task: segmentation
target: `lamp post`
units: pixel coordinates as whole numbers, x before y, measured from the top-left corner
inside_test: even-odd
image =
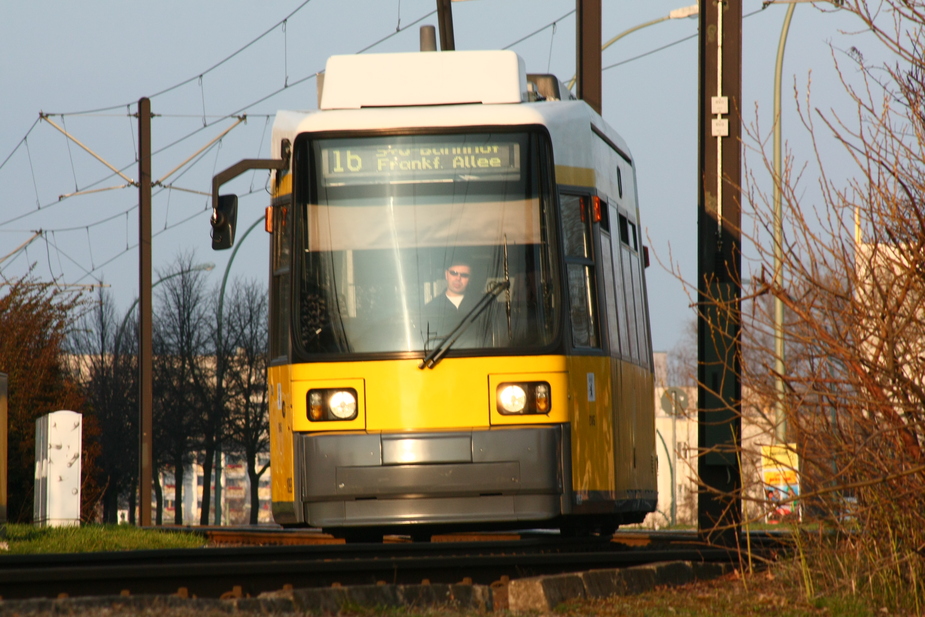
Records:
[[[216,353],[216,405],[222,405],[224,396],[223,383],[224,376],[223,313],[223,305],[226,286],[232,263],[245,238],[253,231],[260,222],[264,221],[265,217],[261,216],[244,232],[235,244],[234,248],[227,263],[220,288],[216,319],[217,325],[216,334],[217,338]],[[221,526],[222,514],[221,495],[222,491],[219,476],[221,469],[221,445],[216,447],[215,482],[215,499],[213,523]]]
[[[779,41],[775,68],[774,85],[773,165],[774,171],[773,202],[773,247],[774,267],[773,280],[776,291],[774,298],[774,347],[775,369],[775,431],[777,443],[786,443],[787,435],[787,423],[784,403],[786,391],[785,378],[786,373],[784,333],[784,306],[780,294],[783,288],[783,244],[781,180],[782,174],[781,139],[781,86],[784,51],[795,4],[791,2],[786,11]]]
[[[117,332],[114,348],[114,354],[119,355],[122,337],[128,321],[133,311],[140,301],[140,298],[136,298],[130,306]],[[189,268],[163,277],[152,284],[151,289],[165,281],[179,276],[187,272],[200,271],[211,271],[216,265],[212,263],[206,263],[193,266]]]
[[[637,25],[622,32],[613,37],[603,44],[601,48],[602,52],[622,38],[632,33],[647,27],[666,21],[674,19],[681,19],[696,16],[699,12],[699,5],[695,4],[690,6],[672,10],[668,15]],[[566,86],[569,91],[574,87],[578,76],[574,74]]]
[[[819,0],[764,0],[762,10],[772,4],[789,4],[783,23],[779,41],[775,67],[773,103],[773,172],[774,176],[773,197],[773,258],[774,264],[773,283],[775,288],[773,321],[775,370],[775,435],[778,443],[786,443],[787,435],[787,423],[784,403],[786,391],[785,377],[786,373],[784,331],[784,305],[780,295],[783,289],[783,255],[782,196],[780,187],[782,175],[781,98],[781,87],[784,52],[795,5],[799,3],[814,2]],[[838,8],[844,0],[828,0]]]

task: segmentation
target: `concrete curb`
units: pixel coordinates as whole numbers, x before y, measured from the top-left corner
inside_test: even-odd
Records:
[[[287,589],[265,593],[253,598],[205,599],[147,595],[23,600],[0,600],[0,617],[32,615],[66,615],[81,614],[89,610],[102,610],[112,614],[135,614],[143,612],[161,612],[166,615],[209,611],[218,613],[260,615],[296,613],[307,614],[335,614],[345,608],[403,607],[423,609],[436,607],[483,612],[507,610],[513,613],[533,612],[548,613],[562,603],[577,599],[639,594],[659,586],[674,586],[717,577],[733,570],[730,564],[705,564],[685,562],[667,562],[628,568],[595,570],[580,573],[543,576],[496,583],[489,586],[472,584],[364,585],[319,588]]]
[[[666,562],[620,569],[593,570],[581,573],[546,576],[513,580],[508,585],[507,609],[516,613],[528,611],[546,613],[568,600],[639,594],[659,586],[677,586],[700,580],[716,578],[731,571],[733,566],[726,564],[707,564],[684,562]]]
[[[280,591],[263,594],[254,600],[285,600],[290,602],[290,610],[311,613],[336,613],[345,607],[409,607],[420,608],[442,606],[463,610],[492,611],[492,589],[487,586],[461,583],[457,584],[380,585],[362,585],[342,587],[314,588]],[[236,600],[239,611],[246,609],[245,600]]]

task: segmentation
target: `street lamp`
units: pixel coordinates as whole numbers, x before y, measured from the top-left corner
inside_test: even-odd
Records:
[[[224,362],[223,354],[224,350],[223,337],[223,305],[226,286],[232,263],[245,238],[254,230],[259,223],[265,220],[265,216],[259,216],[237,241],[226,266],[219,293],[217,312],[217,323],[216,370],[216,382],[217,390],[216,401],[218,405],[224,404],[222,400],[223,396]],[[220,472],[221,450],[220,444],[216,449],[215,456],[216,460],[215,469],[215,499],[213,520],[215,525],[220,525],[222,516],[221,495],[221,484],[218,477]],[[208,490],[205,486],[203,490]]]
[[[673,19],[681,19],[696,16],[699,12],[699,3],[693,5],[673,10],[666,16],[639,24],[620,33],[603,44],[601,50],[602,52],[622,38],[634,32],[649,26]],[[577,74],[571,78],[566,87],[570,91],[575,85],[577,78]]]
[[[773,198],[773,251],[774,263],[773,280],[776,291],[773,301],[774,305],[773,325],[774,329],[775,384],[776,396],[774,405],[775,413],[775,430],[777,443],[786,443],[787,427],[784,405],[786,391],[785,378],[786,371],[784,333],[784,305],[780,294],[783,288],[783,243],[781,177],[782,172],[781,147],[781,86],[784,51],[795,4],[791,1],[785,15],[779,42],[775,67],[773,115],[773,167],[774,171]]]
[[[786,390],[785,379],[784,304],[780,296],[783,288],[783,241],[781,180],[782,176],[781,133],[781,89],[782,71],[785,47],[794,10],[797,3],[815,2],[820,0],[765,0],[761,9],[766,8],[772,4],[788,4],[782,27],[778,48],[775,68],[773,102],[773,209],[773,283],[775,288],[773,321],[774,337],[775,383],[776,398],[774,403],[775,417],[775,432],[777,443],[785,443],[787,436],[787,423],[784,407]],[[843,4],[843,0],[826,0],[839,7]]]

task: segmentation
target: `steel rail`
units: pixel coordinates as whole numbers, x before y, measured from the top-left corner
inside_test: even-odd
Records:
[[[500,580],[603,568],[614,568],[668,561],[717,562],[739,561],[740,555],[735,551],[688,542],[658,542],[639,547],[593,539],[562,539],[558,537],[497,541],[378,544],[318,544],[302,546],[276,546],[159,550],[47,555],[9,555],[0,557],[0,597],[8,599],[154,594],[184,594],[204,598],[218,598],[238,587],[246,597],[287,587],[302,588],[384,583],[393,584],[418,584],[426,579],[433,583],[457,583],[466,578],[477,584],[489,584]]]

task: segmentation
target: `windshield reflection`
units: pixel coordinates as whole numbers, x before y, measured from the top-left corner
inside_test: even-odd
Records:
[[[555,335],[557,290],[548,245],[547,201],[540,189],[538,136],[524,133],[432,135],[319,140],[312,142],[312,199],[301,207],[302,258],[300,267],[299,334],[304,351],[317,354],[431,352],[443,345],[469,312],[473,315],[469,324],[457,331],[450,343],[453,350],[540,347],[549,344]],[[453,152],[471,146],[486,154],[457,156],[459,168],[449,170]],[[427,155],[438,169],[412,170],[407,168]],[[483,174],[477,165],[496,165]],[[485,307],[472,312],[482,299]]]

